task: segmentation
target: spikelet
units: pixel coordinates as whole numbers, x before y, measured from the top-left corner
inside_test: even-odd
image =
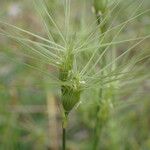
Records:
[[[105,11],[107,7],[108,0],[94,0],[94,6],[96,13],[100,13],[103,14]]]
[[[62,101],[63,107],[66,113],[69,113],[78,102],[79,102],[81,93],[81,86],[77,79],[75,77],[72,82],[72,85],[70,86],[63,86],[61,87],[62,95]]]
[[[67,115],[79,101],[80,100],[81,90],[81,84],[82,84],[77,76],[76,77],[72,70],[73,67],[74,55],[72,52],[73,47],[71,45],[66,52],[63,58],[61,66],[59,72],[59,79],[63,82],[67,82],[70,84],[68,85],[62,85],[61,87],[61,91],[62,97],[61,95],[62,105],[64,110]]]

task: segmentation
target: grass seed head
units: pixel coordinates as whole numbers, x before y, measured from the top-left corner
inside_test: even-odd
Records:
[[[61,88],[62,95],[61,97],[62,103],[65,113],[69,113],[78,102],[79,102],[81,93],[81,85],[84,84],[80,82],[80,79],[77,74],[73,72],[73,67],[74,59],[73,48],[74,47],[70,46],[69,47],[66,51],[62,60],[62,63],[60,67],[59,74],[59,78],[62,82],[66,82],[70,84],[68,85],[62,85]]]
[[[68,76],[68,82],[69,80],[71,84],[69,85],[63,86],[61,87],[62,95],[62,101],[63,107],[66,113],[69,113],[79,101],[80,100],[80,96],[82,91],[81,88],[82,90],[82,84],[79,79],[80,78],[74,77],[73,76],[73,72],[69,78]]]
[[[94,7],[97,15],[99,12],[99,14],[103,14],[105,11],[107,7],[108,0],[94,0]]]

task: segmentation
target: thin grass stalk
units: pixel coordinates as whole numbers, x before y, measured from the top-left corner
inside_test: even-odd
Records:
[[[62,150],[66,150],[66,130],[68,122],[68,113],[64,113],[63,119],[62,122]]]
[[[100,99],[97,106],[96,111],[96,119],[94,131],[93,144],[93,148],[91,149],[96,150],[100,149],[99,148],[99,142],[101,133],[105,120],[104,121],[100,114],[102,112],[100,112],[103,106],[103,103],[100,101],[103,101],[103,90],[101,87],[99,90],[99,97]],[[101,2],[97,0],[94,0],[95,16],[96,14],[97,19],[97,23],[99,27],[100,31],[100,34],[104,34],[107,30],[107,21],[103,24],[101,24],[102,17],[103,17],[107,10],[106,11],[107,7],[107,0],[102,0]],[[103,68],[106,64],[106,59],[104,55],[101,59],[101,67]],[[105,75],[104,74],[104,72],[101,72],[101,76]],[[105,49],[106,48],[102,48],[102,54]],[[102,39],[104,38],[103,36]]]

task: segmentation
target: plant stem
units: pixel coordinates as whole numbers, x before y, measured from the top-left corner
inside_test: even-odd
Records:
[[[96,119],[94,133],[93,146],[93,150],[98,150],[99,148],[99,144],[100,136],[103,125],[103,119],[99,117],[101,116],[99,116],[101,109],[101,107],[103,107],[101,103],[99,103],[98,107],[97,105],[96,114]],[[103,96],[103,91],[104,90],[100,89],[99,94],[100,99],[102,100]]]
[[[68,119],[68,113],[64,113],[63,117],[62,128],[62,150],[66,150],[66,130]]]
[[[99,146],[99,140],[100,136],[101,126],[100,128],[101,123],[98,115],[96,115],[96,120],[94,132],[93,146],[93,150],[97,150]],[[100,111],[100,107],[98,105],[97,110],[98,113]]]
[[[99,150],[99,143],[102,127],[103,129],[103,119],[99,116],[100,114],[101,109],[103,106],[102,102],[103,100],[103,94],[104,92],[102,88],[100,88],[99,91],[99,105],[97,106],[96,113],[96,119],[94,133],[93,146],[93,150]],[[103,57],[101,63],[102,68],[107,64],[105,64],[106,62],[105,57]],[[100,30],[102,34],[104,32],[101,28]],[[102,77],[104,73],[105,72],[101,72]]]
[[[97,106],[96,113],[96,119],[94,133],[92,149],[95,150],[99,150],[99,143],[101,132],[102,129],[105,123],[103,122],[105,122],[101,116],[100,115],[101,112],[100,112],[103,106],[103,102],[102,104],[104,92],[103,89],[100,88],[99,91],[99,105]],[[98,9],[96,5],[98,4],[98,1],[95,0],[94,3],[95,3],[94,7],[95,5],[96,14],[95,14],[97,18],[97,24],[100,25],[101,23],[101,17],[99,15],[99,11],[103,14],[100,15],[105,15],[102,13],[104,13],[100,8]],[[107,31],[107,22],[105,23],[101,26],[100,27],[100,33],[103,34]],[[103,55],[101,62],[101,67],[103,68],[106,64],[106,59]],[[102,77],[104,73],[105,72],[101,72]],[[104,49],[106,48],[102,49],[100,50],[102,51],[106,50]],[[106,5],[105,7],[107,7]],[[104,38],[103,36],[102,38]]]

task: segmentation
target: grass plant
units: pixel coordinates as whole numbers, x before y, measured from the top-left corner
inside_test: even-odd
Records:
[[[62,119],[62,150],[67,150],[66,141],[67,128],[70,114],[74,109],[79,107],[78,105],[88,90],[96,90],[98,95],[95,105],[94,117],[94,127],[92,127],[94,131],[93,140],[93,144],[91,149],[96,150],[100,149],[102,129],[107,126],[107,122],[109,122],[113,107],[113,105],[117,100],[118,93],[122,84],[124,84],[131,79],[131,83],[141,80],[143,80],[149,76],[146,72],[144,75],[140,73],[146,68],[142,67],[138,67],[139,62],[144,61],[145,64],[148,63],[149,54],[140,47],[140,45],[150,38],[150,34],[143,33],[132,37],[126,36],[125,33],[126,28],[138,18],[149,13],[150,9],[142,10],[141,9],[145,0],[139,0],[135,2],[130,0],[127,5],[132,5],[132,12],[123,22],[122,20],[116,25],[116,20],[122,10],[126,8],[126,3],[122,6],[123,1],[103,0],[93,0],[92,2],[94,10],[94,14],[90,13],[93,19],[91,24],[83,29],[76,29],[72,24],[74,15],[71,11],[71,4],[76,3],[69,0],[65,0],[57,2],[59,7],[64,10],[64,14],[62,14],[58,17],[55,12],[53,13],[50,9],[46,0],[34,0],[34,5],[38,13],[41,17],[43,28],[45,31],[43,36],[10,23],[5,20],[0,19],[0,35],[14,41],[26,50],[23,51],[29,59],[36,59],[40,65],[34,66],[27,64],[27,66],[36,70],[44,76],[50,77],[49,85],[59,88],[58,94],[60,98],[60,107]],[[80,3],[88,4],[92,4],[86,1],[85,1]],[[52,70],[51,72],[47,68],[47,64]],[[131,55],[136,51],[136,56]],[[87,21],[83,17],[82,22]],[[45,82],[47,81],[45,77]]]

